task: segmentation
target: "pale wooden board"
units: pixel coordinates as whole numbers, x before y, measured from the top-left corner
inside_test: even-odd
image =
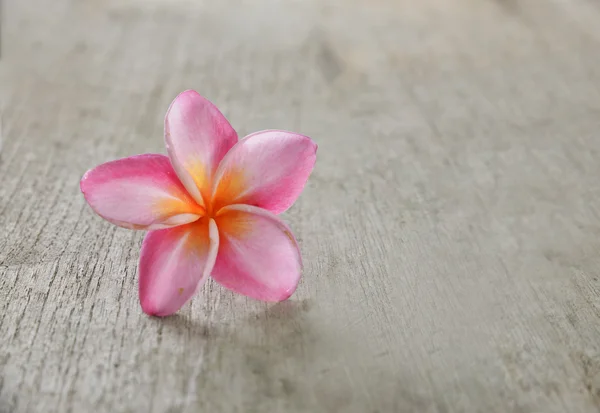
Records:
[[[0,412],[420,412],[515,412],[600,412],[600,4],[591,0],[556,1],[476,0],[132,1],[4,0],[0,96],[4,139],[0,160]],[[175,94],[192,87],[218,104],[241,135],[264,128],[290,129],[309,135],[319,143],[318,164],[300,201],[284,216],[300,240],[305,263],[304,279],[292,300],[272,306],[234,295],[211,281],[177,316],[151,320],[140,311],[137,295],[136,266],[143,233],[117,229],[91,213],[79,192],[78,181],[85,170],[107,160],[143,152],[163,152],[161,119]]]

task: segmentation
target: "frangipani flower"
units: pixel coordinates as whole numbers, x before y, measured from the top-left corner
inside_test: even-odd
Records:
[[[125,228],[149,230],[143,241],[139,264],[139,296],[143,311],[149,315],[166,316],[178,311],[194,294],[210,275],[220,284],[238,293],[263,301],[280,301],[289,298],[295,290],[301,276],[302,264],[298,244],[287,225],[276,216],[289,208],[300,194],[315,164],[317,145],[308,137],[286,131],[270,130],[254,133],[238,141],[237,134],[228,121],[214,105],[194,91],[188,90],[177,96],[168,109],[165,120],[165,139],[168,155],[144,154],[105,163],[85,173],[80,184],[85,199],[96,213],[112,223]]]

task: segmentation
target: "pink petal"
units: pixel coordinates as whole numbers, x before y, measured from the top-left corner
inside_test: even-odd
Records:
[[[298,245],[290,230],[277,216],[263,209],[247,205],[231,205],[220,210],[216,220],[220,239],[218,256],[211,276],[220,284],[238,293],[264,301],[281,301],[290,297],[295,290],[301,276],[302,267],[301,256]]]
[[[116,225],[132,229],[160,229],[192,222],[198,219],[205,211],[189,195],[175,174],[167,156],[155,154],[145,154],[108,162],[88,171],[81,180],[80,187],[86,200],[97,214]]]
[[[169,156],[173,166],[178,176],[189,192],[200,204],[204,205],[202,196],[209,200],[212,178],[219,163],[228,151],[237,141],[237,134],[225,117],[213,104],[193,90],[187,90],[176,97],[169,108],[165,118],[165,140]]]
[[[302,191],[316,161],[317,145],[308,137],[290,132],[270,130],[255,133],[246,137],[238,142],[225,157],[217,170],[213,195],[213,207],[215,211],[222,207],[232,204],[248,204],[260,207],[277,214],[285,211],[293,204]]]
[[[149,232],[145,237],[142,246],[139,265],[139,291],[140,301],[143,311],[148,314],[162,317],[175,313],[194,295],[198,287],[203,284],[213,268],[219,245],[219,234],[213,219],[203,218],[193,223],[178,227]]]

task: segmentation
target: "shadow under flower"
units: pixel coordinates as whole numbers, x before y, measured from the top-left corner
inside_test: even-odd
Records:
[[[308,316],[312,306],[309,300],[296,301],[290,300],[274,304],[268,304],[260,310],[225,325],[208,324],[179,314],[156,320],[164,325],[162,334],[176,334],[188,341],[204,347],[202,370],[198,377],[196,385],[199,395],[213,391],[222,392],[224,383],[231,387],[230,391],[237,392],[244,401],[247,411],[260,411],[266,400],[280,399],[282,404],[297,408],[306,407],[306,399],[299,396],[305,392],[307,384],[298,379],[305,376],[304,371],[311,371],[315,369],[314,362],[316,353],[317,343],[321,338],[315,331],[313,324]],[[218,410],[221,406],[215,405],[215,398],[199,398],[197,402],[202,411]]]

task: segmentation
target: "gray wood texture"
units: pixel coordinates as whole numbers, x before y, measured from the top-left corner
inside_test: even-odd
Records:
[[[597,1],[437,0],[172,1],[163,0],[4,0],[0,84],[3,141],[0,157],[0,412],[306,412],[383,413],[390,412],[575,413],[600,412],[600,5]],[[91,213],[79,191],[78,182],[85,169],[115,158],[146,152],[164,152],[161,123],[168,104],[180,91],[193,87],[220,107],[241,135],[269,127],[294,130],[313,137],[319,143],[318,164],[301,199],[284,217],[299,238],[305,262],[304,278],[293,299],[273,306],[234,295],[212,281],[174,317],[155,319],[143,315],[138,303],[136,269],[142,233],[115,228]]]

